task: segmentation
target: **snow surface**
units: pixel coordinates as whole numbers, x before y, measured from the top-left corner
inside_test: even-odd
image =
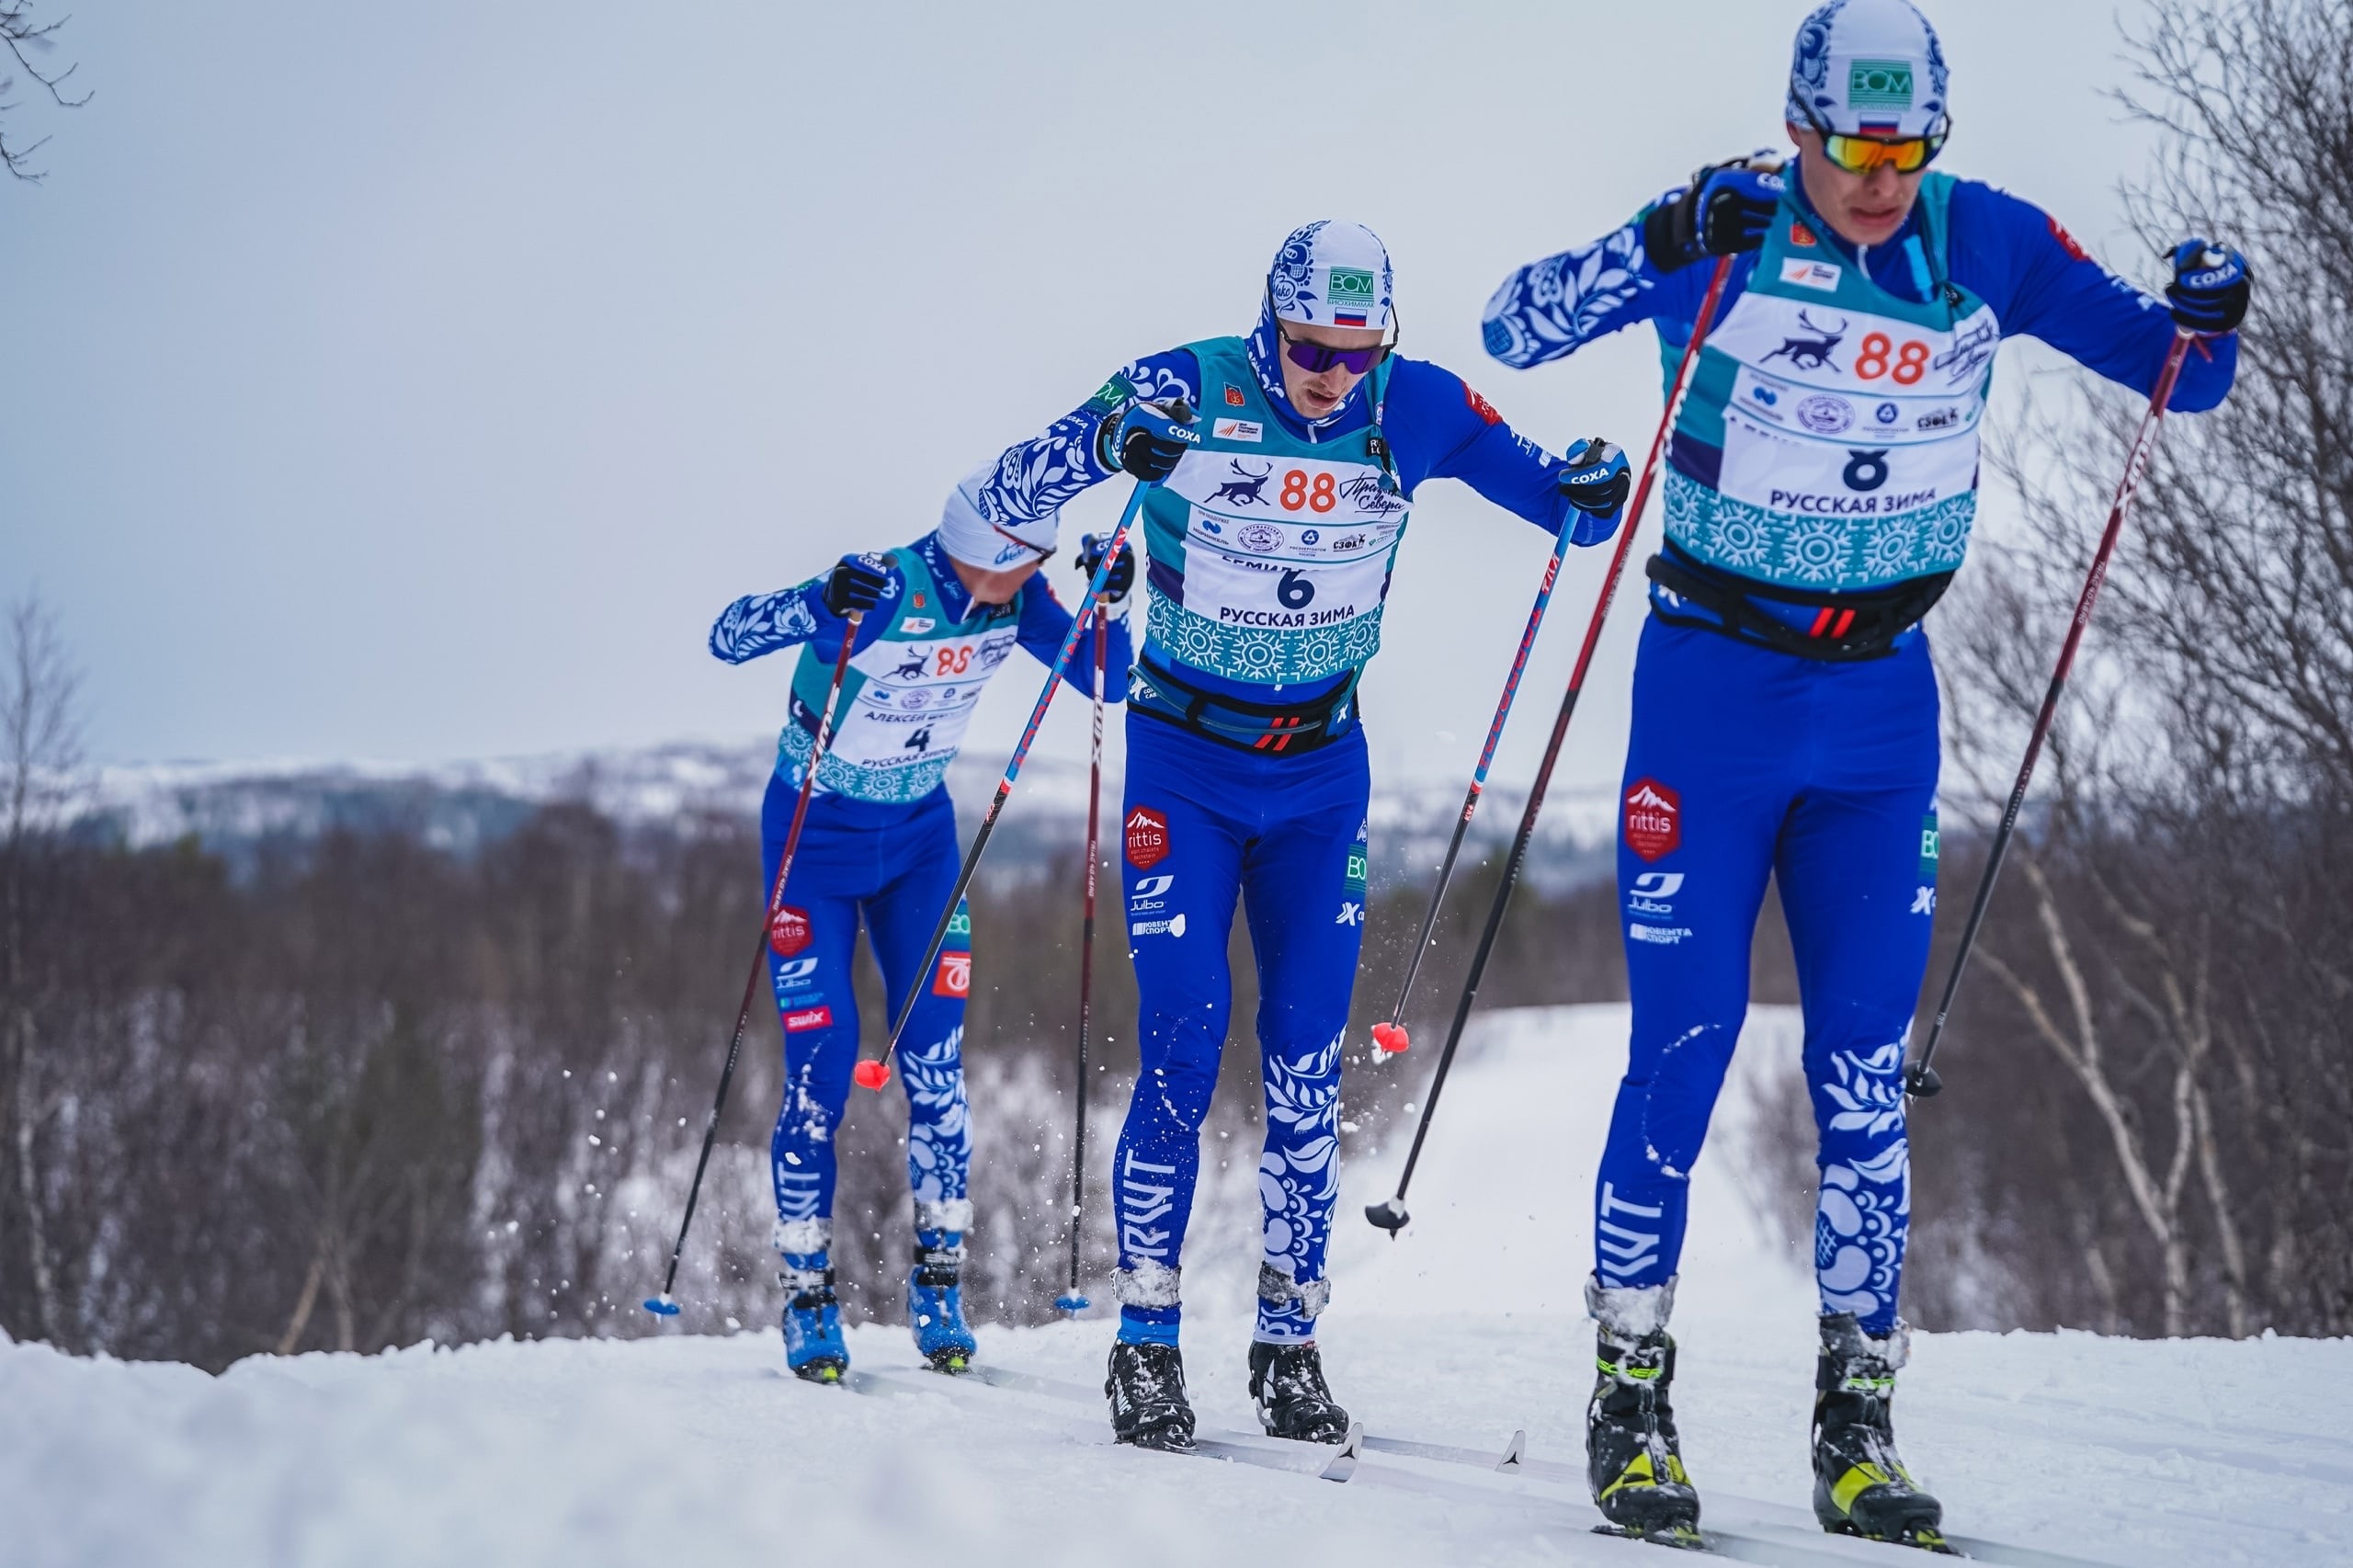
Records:
[[[1374,1455],[1347,1486],[1245,1466],[1111,1449],[1097,1409],[941,1381],[937,1393],[883,1398],[801,1385],[783,1375],[777,1336],[767,1332],[631,1342],[556,1342],[245,1360],[217,1380],[186,1367],[85,1361],[0,1342],[0,1560],[13,1565],[858,1562],[1081,1563],[1658,1563],[1655,1549],[1592,1536],[1593,1513],[1572,1488]],[[2353,1342],[2122,1342],[2083,1334],[1921,1335],[1898,1408],[1905,1452],[1958,1532],[2117,1564],[2353,1562]],[[1533,1458],[1576,1460],[1591,1343],[1577,1295],[1588,1261],[1588,1187],[1622,1052],[1622,1007],[1499,1013],[1467,1047],[1426,1150],[1404,1237],[1392,1244],[1361,1221],[1360,1206],[1388,1193],[1399,1149],[1348,1173],[1324,1346],[1336,1392],[1378,1433],[1494,1449],[1524,1426]],[[1794,1068],[1798,1029],[1785,1009],[1758,1010],[1698,1181],[1677,1327],[1683,1347],[1677,1398],[1689,1461],[1721,1523],[1744,1497],[1804,1507],[1813,1300],[1800,1260],[1774,1240],[1740,1145],[1760,1082]],[[1189,1381],[1205,1426],[1248,1430],[1244,1319],[1232,1308],[1188,1324]],[[982,1334],[984,1360],[1082,1384],[1097,1379],[1109,1334],[1100,1307],[1086,1323]],[[1752,1560],[1921,1562],[1897,1549],[1811,1538]],[[1191,1262],[1207,1300],[1233,1300],[1254,1262],[1243,1250]],[[854,1332],[858,1369],[912,1368],[915,1355],[900,1329]],[[1449,1490],[1415,1493],[1371,1475],[1442,1477]]]

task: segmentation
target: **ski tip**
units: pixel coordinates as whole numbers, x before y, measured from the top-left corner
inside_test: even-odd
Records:
[[[642,1303],[643,1310],[657,1316],[675,1317],[680,1315],[681,1308],[672,1296],[665,1292],[647,1299]]]
[[[1345,1483],[1352,1477],[1360,1458],[1364,1438],[1364,1427],[1361,1421],[1351,1420],[1339,1449],[1319,1473],[1321,1478],[1334,1483]]]
[[[1403,1025],[1392,1023],[1380,1023],[1373,1026],[1371,1031],[1372,1043],[1379,1051],[1388,1054],[1402,1053],[1410,1048],[1410,1033]]]
[[[1518,1474],[1524,1468],[1527,1434],[1525,1429],[1515,1429],[1505,1453],[1495,1467],[1499,1471]]]
[[[1090,1308],[1091,1302],[1087,1297],[1074,1293],[1071,1293],[1057,1297],[1053,1304],[1056,1310],[1073,1316]]]
[[[888,1084],[892,1070],[887,1062],[877,1060],[859,1060],[853,1071],[853,1081],[860,1087],[878,1092]]]
[[[1365,1214],[1369,1223],[1390,1233],[1393,1238],[1409,1221],[1409,1215],[1403,1203],[1394,1199],[1366,1206]]]

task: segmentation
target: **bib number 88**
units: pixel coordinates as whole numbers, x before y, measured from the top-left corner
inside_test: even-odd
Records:
[[[1282,509],[1294,512],[1308,508],[1320,514],[1331,512],[1337,505],[1336,478],[1327,472],[1315,474],[1312,487],[1306,472],[1295,469],[1286,472],[1279,499]]]
[[[1873,332],[1863,337],[1854,372],[1859,380],[1872,381],[1890,374],[1892,358],[1893,378],[1898,384],[1908,386],[1921,381],[1927,370],[1929,355],[1928,346],[1920,340],[1906,340],[1899,350],[1887,334]]]

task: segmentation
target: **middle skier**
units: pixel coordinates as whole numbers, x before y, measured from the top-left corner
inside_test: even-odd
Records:
[[[1518,435],[1457,375],[1394,355],[1391,260],[1378,237],[1359,224],[1319,220],[1291,233],[1274,257],[1252,333],[1204,340],[1134,361],[1044,434],[1006,449],[977,495],[989,520],[1017,528],[1119,472],[1155,485],[1142,508],[1149,559],[1146,644],[1131,676],[1122,867],[1131,949],[1140,992],[1140,1076],[1114,1158],[1121,1317],[1106,1387],[1118,1439],[1154,1448],[1189,1448],[1194,1423],[1178,1354],[1180,1256],[1232,1000],[1227,948],[1237,896],[1245,900],[1257,972],[1267,1131],[1258,1179],[1265,1217],[1249,1386],[1264,1427],[1274,1436],[1338,1443],[1348,1423],[1324,1378],[1313,1334],[1329,1295],[1324,1256],[1338,1179],[1336,1112],[1341,1050],[1364,921],[1369,767],[1355,688],[1380,640],[1383,603],[1415,489],[1427,478],[1458,478],[1516,515],[1587,547],[1613,535],[1631,483],[1622,453],[1597,440],[1566,465]]]

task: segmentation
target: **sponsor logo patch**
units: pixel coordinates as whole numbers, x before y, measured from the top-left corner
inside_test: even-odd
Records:
[[[1483,395],[1465,383],[1464,392],[1469,405],[1487,425],[1492,426],[1501,423],[1501,415]]]
[[[1334,312],[1334,324],[1345,327],[1361,327],[1367,324],[1370,313],[1378,304],[1377,278],[1370,269],[1332,266],[1327,268],[1326,276],[1328,297]]]
[[[1170,846],[1168,824],[1163,812],[1147,806],[1138,806],[1129,813],[1125,823],[1125,854],[1130,864],[1140,870],[1150,870],[1166,858]]]
[[[1228,406],[1244,407],[1247,406],[1245,397],[1242,390],[1229,383],[1223,386],[1223,400]]]
[[[1130,928],[1132,937],[1165,934],[1180,937],[1186,933],[1187,916],[1181,912],[1172,918],[1136,922],[1131,923]]]
[[[1630,924],[1628,927],[1629,939],[1635,942],[1657,945],[1678,945],[1694,935],[1690,928],[1656,926],[1639,924]]]
[[[968,953],[942,953],[939,957],[938,968],[931,989],[934,995],[961,999],[968,995],[971,983],[972,956]]]
[[[1670,916],[1674,910],[1673,899],[1687,881],[1685,872],[1653,872],[1637,875],[1630,891],[1626,906],[1629,913],[1654,916]]]
[[[1914,104],[1914,74],[1911,63],[1905,61],[1855,59],[1848,63],[1847,101],[1849,108],[1909,109]]]
[[[1215,421],[1213,430],[1214,437],[1221,440],[1249,443],[1257,443],[1263,440],[1263,425],[1259,422],[1235,418],[1222,418]]]
[[[781,958],[793,958],[808,948],[813,940],[812,924],[806,911],[790,906],[779,906],[770,923],[768,937],[770,949]]]
[[[1654,862],[1680,846],[1680,802],[1678,791],[1648,778],[1638,780],[1623,796],[1623,838],[1628,847],[1645,862]]]
[[[1781,263],[1780,280],[1785,284],[1824,291],[1835,291],[1838,286],[1844,269],[1838,265],[1800,257],[1785,257]]]
[[[1789,238],[1790,245],[1800,248],[1813,248],[1819,244],[1817,237],[1808,225],[1802,222],[1792,220]]]
[[[819,1006],[796,1009],[783,1014],[783,1027],[787,1032],[801,1032],[832,1027],[833,1016],[828,1006]]]
[[[1795,411],[1800,423],[1817,434],[1833,435],[1842,433],[1852,426],[1854,419],[1853,408],[1845,399],[1827,394],[1814,394],[1798,403]]]
[[[900,623],[899,630],[910,635],[919,635],[932,631],[937,626],[936,619],[929,618],[918,618],[911,617],[904,619]]]

